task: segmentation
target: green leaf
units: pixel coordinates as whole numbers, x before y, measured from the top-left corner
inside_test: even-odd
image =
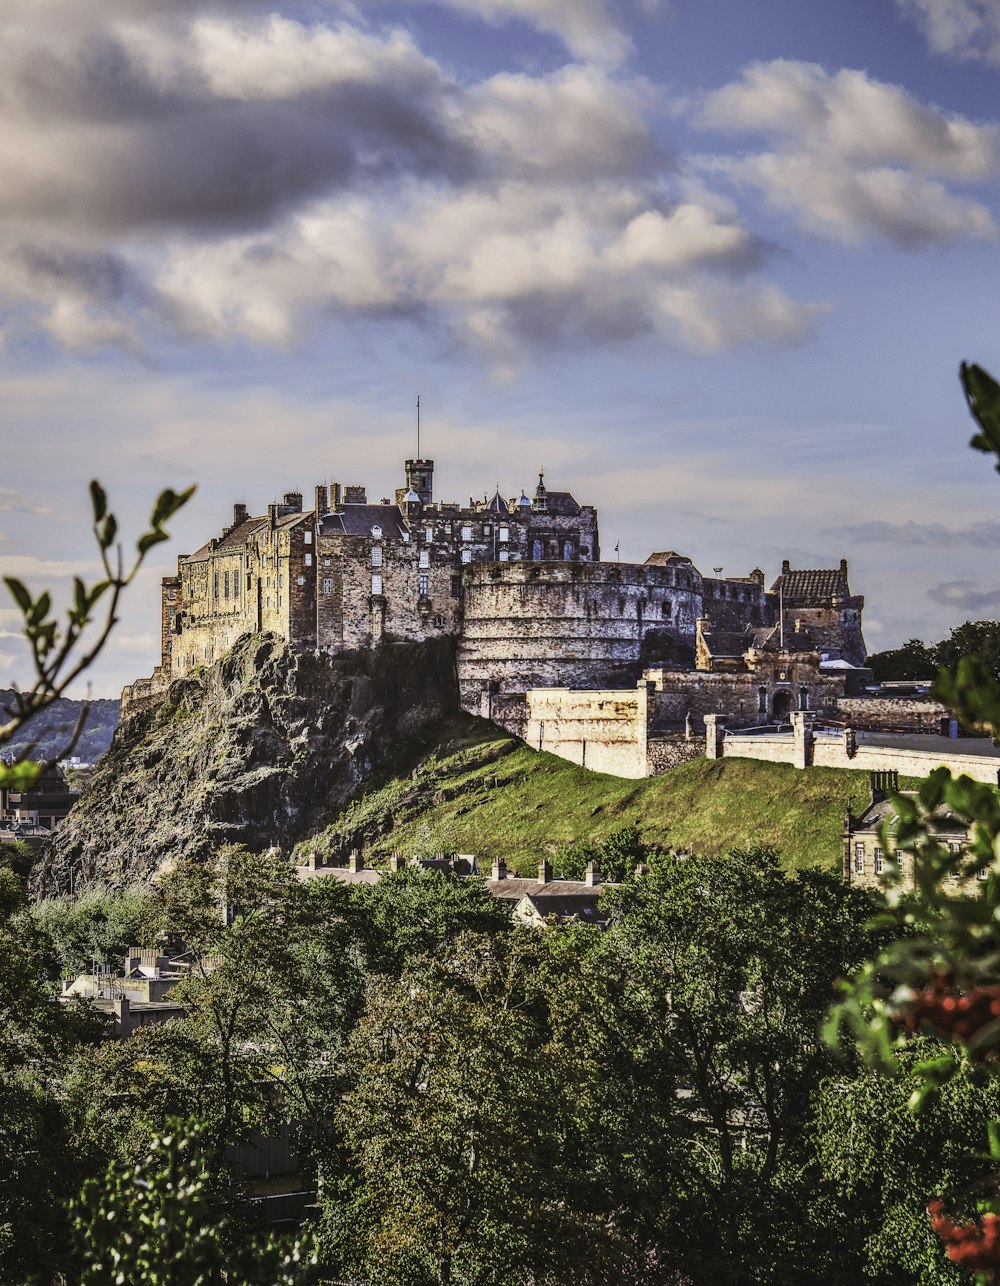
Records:
[[[33,605],[28,615],[28,623],[31,625],[38,625],[45,620],[49,613],[51,606],[51,596],[46,590]]]
[[[15,578],[5,577],[4,582],[13,598],[14,598],[23,614],[27,616],[32,610],[33,603],[30,593],[22,582]]]
[[[971,439],[971,445],[978,450],[1000,456],[1000,385],[982,368],[974,364],[962,363],[960,375],[962,385],[970,411],[982,431]],[[1000,472],[1000,462],[996,467]]]
[[[114,542],[117,532],[117,520],[113,514],[108,514],[104,521],[103,527],[100,534],[99,539],[100,548],[104,550],[108,549]]]
[[[150,520],[151,529],[157,530],[185,504],[194,493],[196,487],[193,485],[183,492],[177,493],[170,488],[166,489],[160,494],[155,503]]]
[[[137,542],[137,548],[140,555],[145,555],[152,547],[169,539],[169,534],[161,530],[153,530],[144,534]]]
[[[99,523],[103,520],[107,513],[107,496],[101,484],[95,480],[90,481],[90,492],[92,500],[95,524]]]

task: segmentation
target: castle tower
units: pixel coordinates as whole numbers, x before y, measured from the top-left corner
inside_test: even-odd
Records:
[[[548,502],[547,491],[544,484],[544,470],[540,470],[538,484],[536,488],[532,508],[535,513],[547,513],[548,509]]]
[[[432,502],[433,494],[433,480],[434,464],[433,460],[411,459],[405,461],[406,486],[404,491],[412,491],[419,497],[421,505],[427,505]]]

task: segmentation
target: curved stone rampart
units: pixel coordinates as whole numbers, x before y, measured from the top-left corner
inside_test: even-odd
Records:
[[[637,678],[642,665],[652,663],[651,646],[664,661],[677,661],[693,644],[696,622],[703,609],[701,577],[690,567],[608,563],[521,563],[472,565],[463,579],[463,624],[458,653],[459,680],[464,708],[480,712],[483,693],[521,691],[533,687],[564,686],[592,688]]]

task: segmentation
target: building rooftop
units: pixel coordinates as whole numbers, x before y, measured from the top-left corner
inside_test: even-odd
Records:
[[[784,570],[771,587],[771,594],[781,593],[786,606],[820,604],[833,597],[846,598],[851,597],[847,577],[846,565],[833,569],[822,569]]]

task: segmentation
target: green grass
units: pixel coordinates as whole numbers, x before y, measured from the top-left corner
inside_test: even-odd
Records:
[[[484,721],[463,717],[448,722],[437,747],[418,761],[412,773],[366,789],[327,829],[298,847],[300,852],[336,853],[364,841],[371,861],[394,852],[424,856],[440,851],[475,853],[482,863],[499,855],[521,873],[533,873],[543,853],[578,839],[603,840],[616,828],[633,822],[646,842],[707,854],[722,854],[737,846],[766,842],[778,848],[787,869],[841,870],[841,832],[847,803],[858,810],[868,798],[868,773],[822,768],[801,771],[785,765],[738,759],[693,761],[657,778],[633,781],[590,772],[547,754],[535,752]]]

